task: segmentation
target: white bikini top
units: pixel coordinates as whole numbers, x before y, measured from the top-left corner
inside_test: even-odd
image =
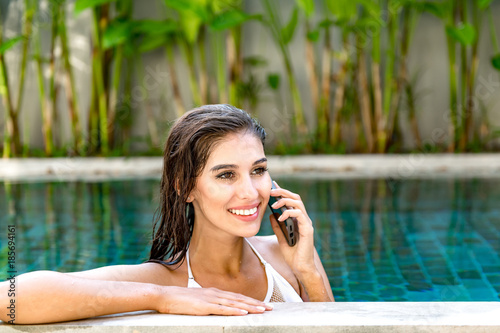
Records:
[[[304,302],[287,280],[273,268],[270,264],[266,262],[249,241],[245,237],[245,239],[259,259],[264,266],[268,285],[267,291],[264,302]],[[188,273],[188,288],[202,288],[194,279],[190,266],[189,255],[189,247],[186,254]]]

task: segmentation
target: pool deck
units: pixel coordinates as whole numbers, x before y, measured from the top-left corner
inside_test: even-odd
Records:
[[[258,315],[250,315],[238,317],[206,316],[189,316],[160,314],[152,312],[131,313],[100,317],[84,320],[63,323],[40,325],[9,325],[0,322],[0,331],[7,333],[30,332],[61,332],[68,333],[85,332],[89,333],[106,332],[129,332],[133,333],[154,332],[282,332],[290,333],[301,332],[313,333],[320,332],[450,332],[458,333],[483,332],[500,332],[500,302],[403,302],[379,302],[351,303],[276,303],[274,310]]]
[[[386,177],[401,179],[407,178],[460,177],[500,177],[500,154],[418,154],[396,155],[313,155],[291,156],[268,156],[268,166],[273,176],[348,178],[373,178]],[[159,178],[161,174],[162,157],[116,157],[114,158],[62,158],[40,159],[35,158],[17,159],[0,159],[0,180],[72,180],[81,179],[94,180],[114,178],[147,177]]]

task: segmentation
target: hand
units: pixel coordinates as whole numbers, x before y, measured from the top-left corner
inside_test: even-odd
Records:
[[[287,263],[298,277],[305,273],[317,270],[315,265],[314,256],[315,251],[314,244],[314,230],[312,222],[307,213],[304,205],[299,195],[279,187],[275,181],[276,189],[271,190],[271,196],[279,196],[283,197],[273,205],[273,208],[278,208],[286,206],[287,210],[281,215],[280,219],[284,220],[289,217],[293,217],[297,219],[299,237],[296,245],[292,247],[288,246],[285,238],[273,214],[270,215],[270,219],[273,230],[278,239],[281,251]]]
[[[272,305],[264,303],[255,299],[239,294],[220,290],[215,288],[196,288],[174,287],[161,287],[159,305],[156,310],[161,313],[195,315],[225,315],[229,316],[234,315],[245,315],[249,313],[262,313],[268,310],[272,310]]]

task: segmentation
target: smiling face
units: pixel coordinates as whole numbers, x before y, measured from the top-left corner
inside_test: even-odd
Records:
[[[201,175],[197,177],[195,189],[191,193],[191,197],[195,210],[195,230],[206,236],[213,233],[218,236],[226,234],[241,237],[252,237],[259,231],[260,226],[270,194],[271,180],[267,171],[267,160],[264,153],[263,146],[259,138],[250,133],[238,133],[226,136],[215,146],[209,157]]]

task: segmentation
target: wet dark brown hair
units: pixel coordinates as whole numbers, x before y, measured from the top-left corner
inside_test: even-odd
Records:
[[[160,188],[160,203],[155,215],[153,238],[149,261],[161,263],[168,266],[179,265],[183,262],[192,235],[194,223],[194,206],[185,202],[195,186],[196,179],[202,172],[211,153],[216,145],[229,134],[240,133],[252,133],[264,144],[266,133],[259,123],[244,111],[230,105],[219,104],[202,106],[186,113],[175,122],[167,139],[164,151],[163,171]]]

